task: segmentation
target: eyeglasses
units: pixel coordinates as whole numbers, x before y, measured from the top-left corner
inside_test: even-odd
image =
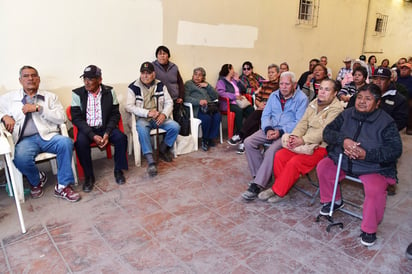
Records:
[[[249,67],[244,67],[243,70],[251,70],[251,68]]]

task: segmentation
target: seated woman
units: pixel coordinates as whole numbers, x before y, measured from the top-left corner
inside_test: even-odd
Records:
[[[247,61],[243,63],[242,68],[242,73],[240,77],[240,80],[242,83],[246,88],[246,93],[249,94],[253,95],[258,88],[260,87],[260,82],[265,79],[260,75],[254,72],[252,63],[249,61]]]
[[[218,94],[212,86],[205,81],[206,73],[202,67],[198,67],[193,70],[192,80],[188,80],[185,84],[185,101],[191,103],[193,107],[194,116],[202,121],[201,125],[203,134],[202,141],[202,150],[207,151],[210,146],[214,146],[214,139],[218,136],[221,117],[218,107]],[[196,128],[191,130],[197,130]]]
[[[248,117],[244,123],[242,129],[238,133],[228,140],[228,143],[233,146],[239,143],[239,147],[236,154],[244,154],[245,151],[243,141],[245,139],[260,129],[260,123],[263,110],[269,97],[272,92],[279,89],[279,83],[280,69],[276,64],[272,64],[268,66],[268,80],[261,81],[261,86],[256,90],[255,95],[255,104],[256,108],[254,112]]]
[[[328,79],[328,72],[327,68],[323,65],[319,63],[314,66],[313,71],[311,74],[309,74],[305,83],[302,88],[302,90],[308,97],[309,101],[310,101],[317,97],[318,91],[320,84],[324,79]]]
[[[230,111],[235,113],[235,119],[236,135],[242,129],[243,119],[248,117],[255,109],[250,105],[244,108],[238,107],[236,100],[244,98],[244,95],[246,91],[246,87],[242,84],[237,73],[236,74],[231,64],[224,64],[221,69],[219,73],[219,79],[216,86],[216,89],[220,97],[228,98],[230,106],[226,105],[226,101],[220,101],[220,110],[226,111],[229,106]]]
[[[268,202],[275,203],[282,201],[297,180],[301,174],[306,174],[312,170],[327,154],[325,141],[323,141],[322,135],[323,129],[343,111],[343,108],[336,96],[337,92],[337,82],[330,79],[326,79],[321,82],[317,98],[312,101],[308,106],[303,116],[287,139],[287,148],[283,148],[276,153],[274,159],[274,170],[275,182],[272,187],[260,193],[257,197],[261,200],[268,200]],[[301,154],[297,151],[306,147],[315,147],[312,154]]]
[[[356,96],[355,107],[347,109],[326,127],[323,134],[324,141],[328,143],[328,156],[318,163],[317,169],[320,191],[320,200],[324,205],[320,211],[320,215],[329,215],[334,186],[339,154],[343,154],[341,169],[339,176],[339,180],[343,179],[347,173],[358,177],[362,182],[364,189],[363,218],[361,224],[361,243],[366,246],[370,246],[375,243],[378,224],[382,221],[386,202],[386,186],[396,184],[396,163],[402,152],[402,142],[395,122],[385,111],[379,108],[381,89],[376,84],[368,84],[360,88]],[[334,210],[340,209],[343,205],[340,188],[337,188],[336,199]]]
[[[368,76],[366,68],[362,66],[359,66],[354,69],[352,73],[353,77],[353,81],[343,87],[338,93],[338,98],[342,101],[346,103],[347,103],[347,107],[351,107],[354,106],[354,102],[355,98],[353,96],[360,88],[361,87],[366,84],[367,74]]]

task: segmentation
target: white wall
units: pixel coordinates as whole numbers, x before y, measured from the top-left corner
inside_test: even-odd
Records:
[[[124,87],[138,77],[139,67],[142,62],[155,60],[154,52],[157,46],[162,43],[163,31],[163,13],[161,0],[25,0],[0,0],[0,35],[1,39],[0,48],[0,93],[21,87],[18,81],[18,72],[20,67],[24,65],[31,65],[37,68],[41,77],[41,88],[57,92],[65,106],[70,105],[71,89],[83,84],[79,77],[86,66],[93,63],[102,69],[103,79],[104,84],[114,85],[119,95],[125,92]]]

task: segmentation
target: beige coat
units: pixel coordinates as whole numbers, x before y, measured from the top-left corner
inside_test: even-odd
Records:
[[[335,97],[331,104],[322,110],[318,113],[317,97],[311,101],[306,110],[301,120],[300,120],[291,134],[303,138],[305,144],[319,144],[322,148],[327,146],[322,137],[324,128],[340,114],[344,110],[339,100]]]

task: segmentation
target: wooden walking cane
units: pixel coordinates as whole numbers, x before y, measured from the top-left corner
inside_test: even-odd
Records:
[[[159,126],[156,120],[156,142],[157,146],[156,151],[156,161],[159,162],[159,151],[160,147],[159,138]],[[156,99],[156,109],[158,113],[159,111],[159,102],[158,104],[159,95],[154,95]],[[157,117],[161,116],[160,115],[159,113]]]

